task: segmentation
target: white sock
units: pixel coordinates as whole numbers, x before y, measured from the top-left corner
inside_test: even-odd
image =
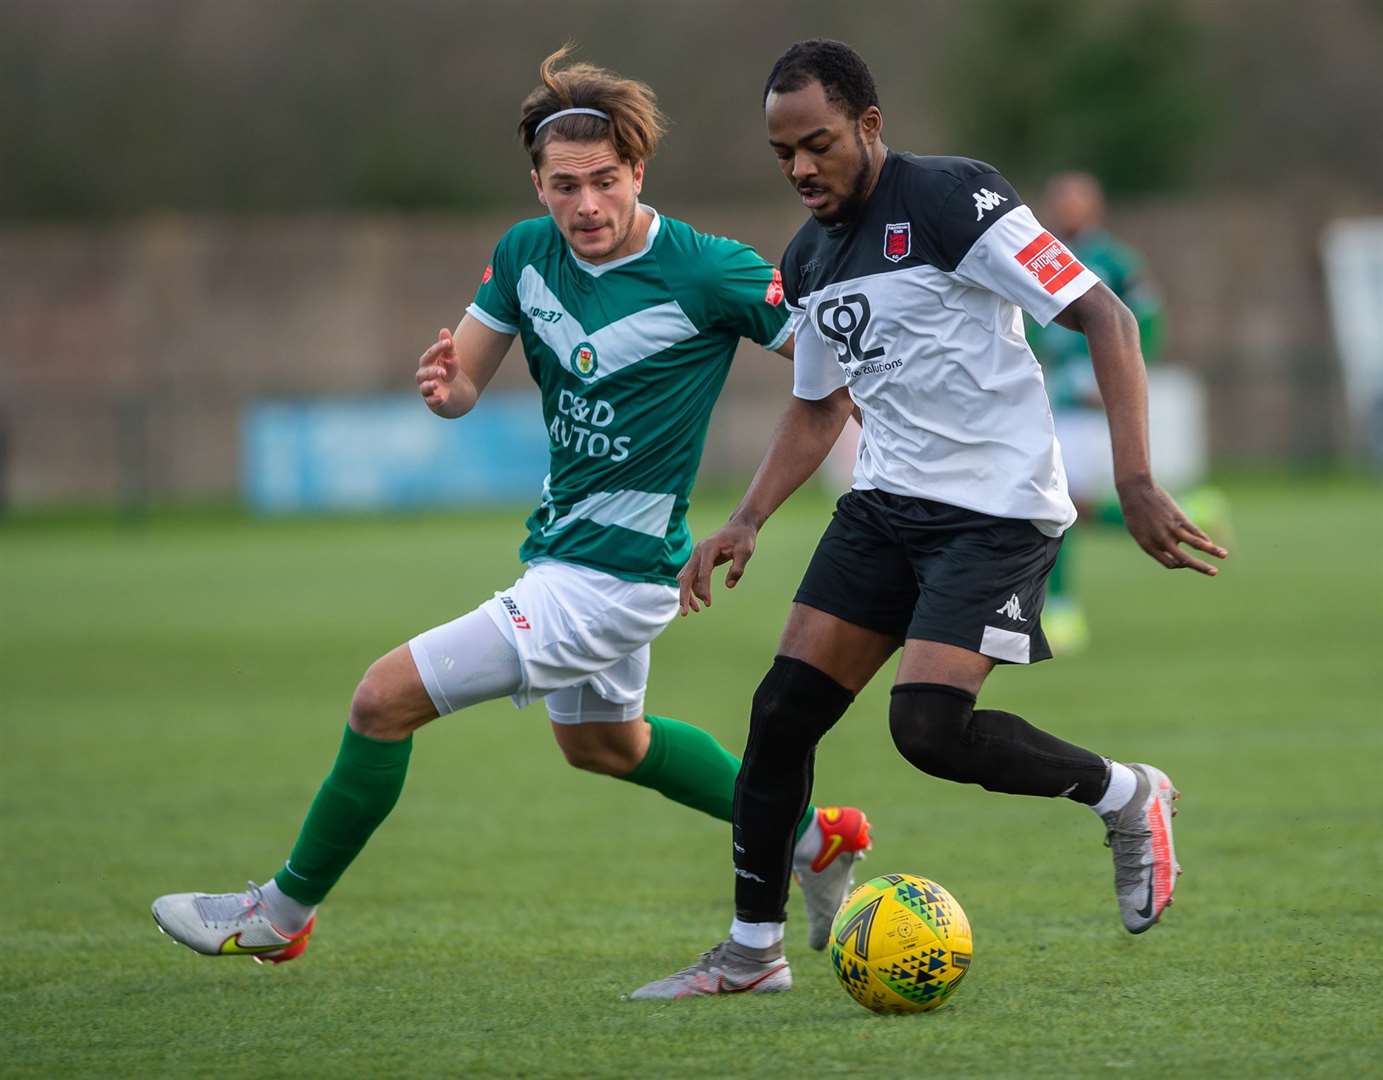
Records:
[[[1096,814],[1101,816],[1122,809],[1133,797],[1137,783],[1136,774],[1128,767],[1120,763],[1111,761],[1109,783],[1106,791],[1100,800],[1091,807]]]
[[[817,816],[813,814],[812,821],[794,847],[792,859],[795,865],[802,866],[809,865],[817,856],[821,850],[824,838]]]
[[[762,949],[770,948],[783,940],[785,923],[779,922],[747,923],[736,917],[731,924],[730,937],[736,943],[749,948]]]
[[[270,922],[279,931],[289,936],[299,933],[307,924],[315,914],[316,906],[305,905],[283,893],[271,878],[261,889],[267,914]]]

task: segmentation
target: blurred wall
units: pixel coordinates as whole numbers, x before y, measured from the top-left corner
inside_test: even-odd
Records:
[[[33,227],[0,231],[0,345],[0,421],[9,431],[8,488],[16,503],[225,496],[235,492],[239,412],[253,398],[353,394],[412,389],[416,357],[442,327],[456,324],[508,219],[468,221],[400,217],[224,220],[168,217],[125,225]],[[1172,312],[1166,358],[1202,373],[1211,390],[1211,454],[1220,462],[1288,462],[1328,457],[1341,450],[1337,380],[1316,266],[1314,224],[1269,197],[1149,205],[1117,215],[1114,226],[1146,252]],[[702,476],[724,477],[753,470],[790,385],[787,363],[748,344],[742,348],[716,417]],[[743,238],[774,259],[800,220],[789,196],[753,213],[661,202],[656,172],[651,172],[645,198],[704,229]],[[526,386],[529,376],[516,350],[501,370],[495,386]],[[532,435],[544,437],[535,413]]]

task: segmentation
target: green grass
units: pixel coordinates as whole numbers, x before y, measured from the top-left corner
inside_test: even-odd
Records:
[[[788,927],[797,988],[791,995],[664,1004],[621,1002],[618,995],[687,961],[722,935],[730,918],[727,828],[641,790],[565,767],[541,711],[497,703],[439,722],[419,735],[404,799],[327,905],[306,959],[277,969],[197,957],[156,934],[147,905],[161,891],[232,888],[272,874],[333,755],[354,680],[373,657],[414,632],[469,608],[516,575],[517,514],[254,523],[235,516],[157,516],[133,528],[93,518],[0,526],[0,1073],[8,1075],[864,1075],[1153,1075],[1365,1074],[1378,1071],[1383,860],[1380,686],[1383,501],[1375,487],[1279,485],[1236,488],[1234,558],[1215,582],[1163,572],[1118,535],[1088,537],[1081,571],[1096,639],[1084,657],[996,674],[984,698],[1103,753],[1161,764],[1185,791],[1176,842],[1187,872],[1166,924],[1135,940],[1119,928],[1098,822],[1073,804],[1003,797],[923,778],[898,758],[887,737],[887,677],[864,693],[818,757],[818,796],[866,806],[878,831],[871,872],[920,871],[945,883],[966,907],[976,931],[975,967],[950,1005],[925,1017],[875,1018],[838,989],[825,959],[804,949],[800,915]],[[750,696],[770,658],[792,588],[829,509],[824,498],[802,497],[773,522],[743,585],[705,615],[677,623],[657,642],[650,707],[704,725],[738,750]],[[695,520],[701,532],[724,516],[725,501],[704,499]]]

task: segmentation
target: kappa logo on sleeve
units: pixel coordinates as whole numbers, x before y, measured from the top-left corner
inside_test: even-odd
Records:
[[[979,192],[972,194],[977,211],[976,221],[981,220],[986,212],[994,209],[1001,203],[1008,202],[1008,198],[986,188],[981,188]]]
[[[481,281],[482,285],[487,284],[493,277],[493,272],[492,265],[487,264],[483,273]]]
[[[1048,232],[1044,231],[1013,257],[1050,294],[1056,294],[1079,275],[1084,269],[1065,246]]]
[[[770,282],[764,296],[764,301],[771,306],[776,307],[784,301],[784,291],[783,282],[780,270],[775,268]]]

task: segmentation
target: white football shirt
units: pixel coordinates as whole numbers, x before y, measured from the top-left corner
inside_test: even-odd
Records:
[[[1031,521],[1045,535],[1058,536],[1075,521],[1042,374],[1024,336],[1022,309],[1044,325],[1099,280],[1037,221],[1009,183],[988,165],[965,158],[915,156],[890,152],[874,191],[855,220],[832,227],[808,220],[789,245],[782,262],[784,289],[795,323],[794,395],[817,400],[844,386],[860,408],[863,426],[853,486],[930,499],[1000,517]]]

